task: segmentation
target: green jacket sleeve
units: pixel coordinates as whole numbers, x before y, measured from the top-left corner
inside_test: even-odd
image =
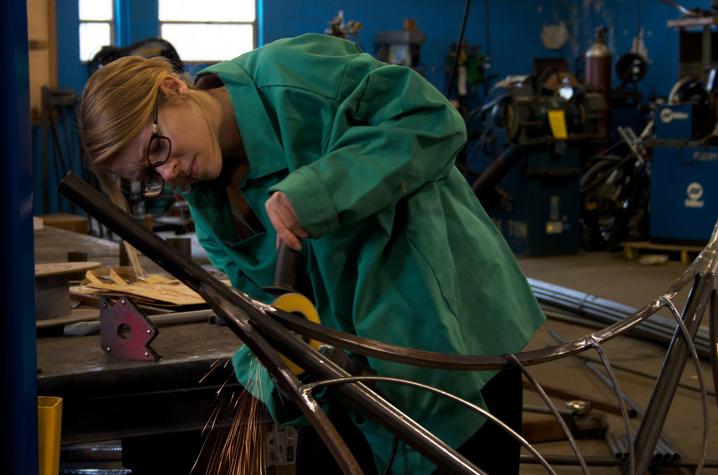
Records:
[[[466,141],[464,121],[442,94],[410,68],[379,63],[362,55],[350,64],[340,89],[345,92],[337,110],[333,124],[326,124],[330,128],[324,154],[314,162],[297,169],[269,190],[287,193],[295,209],[300,223],[314,237],[320,237],[341,227],[352,224],[392,204],[428,182],[439,180],[450,172],[456,155]]]

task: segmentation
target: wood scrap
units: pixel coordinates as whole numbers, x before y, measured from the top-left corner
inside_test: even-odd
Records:
[[[85,279],[81,285],[73,288],[74,292],[89,294],[108,293],[130,295],[152,305],[161,303],[179,306],[205,304],[204,300],[194,291],[177,280],[154,274],[132,280],[132,274],[125,268],[111,268],[104,267],[86,272]]]

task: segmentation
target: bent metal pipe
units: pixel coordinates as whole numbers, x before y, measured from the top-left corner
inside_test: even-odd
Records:
[[[313,400],[307,394],[301,395],[296,377],[292,377],[278,358],[274,345],[320,377],[327,379],[345,378],[349,375],[298,339],[287,335],[285,327],[306,336],[362,354],[420,366],[458,370],[480,370],[506,368],[518,362],[522,365],[539,364],[590,349],[627,331],[653,315],[664,303],[659,299],[645,306],[625,320],[568,343],[512,355],[513,364],[503,355],[476,356],[472,355],[450,355],[400,347],[339,332],[299,319],[227,288],[196,264],[185,260],[152,233],[137,224],[83,181],[69,173],[60,184],[59,190],[168,271],[203,296],[216,312],[227,319],[230,327],[257,355],[274,377],[279,387],[295,400],[322,435],[323,439],[346,473],[355,473],[356,463],[344,444],[331,440],[335,430]],[[337,388],[341,395],[357,403],[382,425],[407,442],[439,466],[455,473],[483,473],[457,453],[362,384],[354,383]],[[695,288],[713,284],[718,260],[718,225],[709,243],[690,267],[668,290],[663,297],[670,298],[692,281]],[[657,386],[656,393],[663,391]]]

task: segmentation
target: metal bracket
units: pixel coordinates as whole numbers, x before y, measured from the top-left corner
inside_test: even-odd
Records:
[[[149,345],[160,332],[157,327],[137,306],[129,297],[122,297],[113,305],[109,299],[102,296],[100,304],[100,330],[101,348],[109,355],[115,358],[126,360],[151,361],[157,361],[162,357]]]

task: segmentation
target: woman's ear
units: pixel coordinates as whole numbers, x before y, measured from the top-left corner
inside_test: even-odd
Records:
[[[164,78],[161,82],[159,88],[161,93],[165,96],[171,96],[177,94],[185,94],[189,89],[186,83],[177,77],[172,75],[171,75]]]

